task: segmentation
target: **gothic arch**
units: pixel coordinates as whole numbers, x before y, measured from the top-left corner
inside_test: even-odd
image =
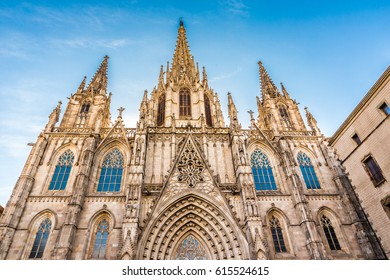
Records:
[[[79,148],[74,144],[75,143],[69,142],[55,149],[48,161],[47,165],[55,165],[58,159],[62,154],[64,152],[67,150],[71,150],[73,153],[75,158],[74,159],[74,164],[77,165],[79,161],[80,152]]]
[[[95,239],[99,224],[105,219],[108,223],[108,239],[106,244],[108,248],[108,246],[112,232],[115,227],[115,218],[113,214],[108,210],[105,208],[96,212],[90,219],[88,225],[88,231],[87,233],[88,239],[86,243],[87,245],[85,249],[84,259],[91,259],[92,257],[94,244],[96,240]]]
[[[292,245],[293,243],[291,240],[291,236],[289,231],[290,225],[291,224],[289,219],[287,215],[280,209],[275,207],[271,207],[267,212],[265,216],[265,218],[266,224],[269,230],[270,236],[269,244],[273,244],[273,238],[271,232],[271,224],[270,222],[272,217],[273,217],[277,218],[280,224],[283,234],[284,241],[286,248],[286,252],[284,253],[284,257],[291,256],[295,255],[294,254],[294,249]],[[274,246],[272,246],[271,252],[274,257],[276,253]]]
[[[104,158],[112,149],[117,148],[119,149],[124,156],[125,160],[125,165],[129,165],[130,163],[130,155],[129,144],[125,143],[124,139],[123,139],[117,138],[119,139],[107,139],[105,143],[101,146],[99,146],[95,153],[95,156],[94,163],[100,165],[104,159]]]
[[[297,158],[300,152],[304,153],[305,154],[309,157],[313,167],[316,176],[320,186],[320,188],[315,190],[318,192],[322,192],[323,188],[325,184],[320,168],[319,169],[320,164],[317,157],[314,152],[310,148],[300,145],[293,150],[294,161],[296,166],[298,167],[300,166]],[[301,170],[299,170],[299,173],[303,183],[304,183],[304,190],[307,190],[305,182]]]
[[[56,169],[59,159],[65,152],[69,151],[73,153],[73,160],[72,167],[70,171],[69,176],[65,190],[61,190],[61,194],[68,194],[72,192],[73,187],[73,183],[75,176],[75,171],[77,164],[78,166],[79,154],[80,154],[78,148],[72,143],[68,143],[63,145],[54,151],[51,156],[47,164],[50,166],[45,178],[44,183],[42,186],[41,193],[53,195],[58,193],[54,190],[49,191],[49,187]]]
[[[334,230],[338,241],[340,245],[340,250],[346,252],[344,253],[349,253],[350,251],[346,237],[342,228],[342,224],[337,214],[331,209],[327,207],[323,206],[318,210],[317,215],[317,220],[320,234],[322,238],[325,245],[325,247],[328,251],[332,252],[332,251],[327,240],[327,237],[324,231],[322,222],[321,220],[323,216],[328,217]]]
[[[249,158],[250,161],[252,153],[258,149],[264,152],[267,156],[273,171],[273,175],[275,179],[276,185],[278,191],[284,191],[285,189],[283,177],[284,174],[282,169],[280,167],[281,160],[278,154],[270,147],[264,143],[260,141],[256,141],[249,144],[247,149]]]
[[[195,259],[198,260],[211,259],[212,254],[209,250],[208,246],[206,244],[208,243],[197,231],[192,229],[189,227],[183,235],[181,239],[175,246],[172,251],[173,253],[171,259],[176,259],[184,260],[186,259],[191,260]],[[196,254],[191,256],[186,256],[186,250],[188,253],[188,248],[184,248],[187,247],[191,247],[190,250]],[[185,241],[192,243],[188,246],[188,244],[184,244]],[[191,238],[193,240],[187,240]]]
[[[242,231],[230,217],[208,198],[204,198],[199,194],[190,193],[192,194],[186,194],[180,198],[170,200],[155,219],[151,220],[146,227],[142,238],[140,242],[140,248],[137,259],[173,259],[176,252],[172,249],[177,248],[179,241],[192,232],[201,238],[201,240],[206,247],[212,259],[249,259],[248,245]]]
[[[51,225],[50,232],[42,258],[43,260],[48,254],[50,255],[48,248],[53,247],[54,243],[53,235],[52,237],[53,232],[56,227],[58,219],[56,213],[49,209],[45,209],[36,214],[31,220],[28,226],[28,235],[23,251],[22,255],[22,259],[28,259],[31,251],[39,228],[42,222],[49,218]]]
[[[121,187],[119,193],[123,193],[125,188],[125,183],[127,179],[127,167],[130,163],[129,149],[118,139],[114,139],[108,142],[104,145],[98,148],[95,154],[90,180],[89,191],[96,194],[99,181],[99,177],[102,169],[103,162],[108,154],[115,149],[118,149],[123,156],[123,169],[121,181]]]

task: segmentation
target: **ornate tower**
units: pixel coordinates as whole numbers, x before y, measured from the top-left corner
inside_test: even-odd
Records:
[[[224,127],[224,121],[218,97],[216,93],[209,87],[208,80],[205,68],[203,66],[202,78],[198,67],[198,63],[195,64],[194,59],[190,52],[186,36],[186,31],[181,20],[171,68],[167,62],[166,70],[161,66],[159,78],[157,87],[152,91],[151,98],[148,104],[150,109],[149,114],[149,124],[160,127],[180,126],[185,126],[190,125],[194,127],[206,126],[209,127]]]
[[[109,57],[105,55],[104,59],[87,87],[85,89],[86,82],[86,78],[85,76],[76,92],[70,96],[65,112],[60,125],[61,128],[69,128],[73,127],[82,128],[91,128],[97,131],[102,127],[108,127],[110,123],[110,112],[109,112],[111,97],[111,93],[107,94],[107,82],[108,80],[107,75],[108,61]]]

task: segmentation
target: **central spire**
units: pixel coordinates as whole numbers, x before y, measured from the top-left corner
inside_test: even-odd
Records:
[[[258,62],[259,67],[260,77],[261,87],[262,97],[262,101],[263,101],[269,98],[275,98],[275,97],[280,95],[280,94],[277,88],[270,77],[263,65],[261,61]]]
[[[181,77],[185,73],[188,77],[192,77],[196,75],[196,70],[194,60],[192,55],[191,55],[186,36],[186,31],[182,20],[180,17],[180,25],[178,31],[178,35],[176,44],[176,48],[174,53],[172,67],[172,73],[173,77]]]

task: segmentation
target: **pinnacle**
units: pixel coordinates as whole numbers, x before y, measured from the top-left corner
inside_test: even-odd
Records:
[[[176,44],[176,46],[173,58],[172,68],[172,72],[174,76],[180,76],[185,73],[191,77],[196,74],[196,71],[193,57],[190,52],[190,50],[186,36],[186,31],[183,23],[180,18],[180,26],[178,30],[178,34]]]
[[[280,94],[277,88],[273,82],[271,78],[267,72],[261,61],[259,61],[258,64],[259,65],[260,79],[261,86],[262,98],[264,100],[270,97],[272,98]]]
[[[106,55],[105,55],[103,60],[91,81],[89,85],[88,84],[88,89],[92,87],[95,89],[102,89],[106,90],[107,88],[107,79],[108,61],[109,57]]]

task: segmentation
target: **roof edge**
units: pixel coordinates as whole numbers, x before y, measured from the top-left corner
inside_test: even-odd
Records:
[[[329,140],[329,144],[332,145],[339,138],[342,131],[347,127],[351,120],[355,118],[359,113],[360,111],[371,97],[376,93],[388,78],[390,78],[390,66],[387,67],[387,68],[380,77],[371,88],[363,98],[353,110],[340,126]]]

